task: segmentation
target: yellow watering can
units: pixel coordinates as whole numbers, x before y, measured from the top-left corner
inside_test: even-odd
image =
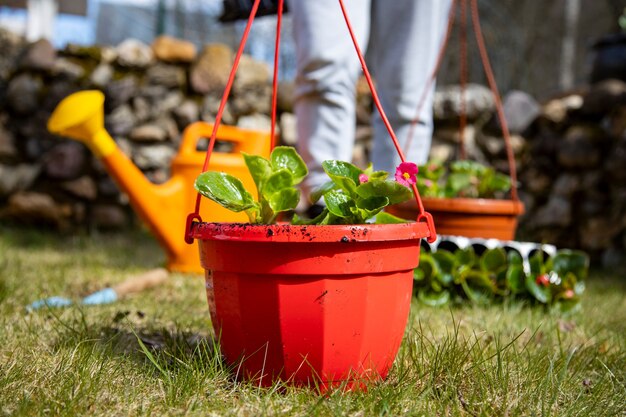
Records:
[[[166,251],[168,258],[168,269],[175,271],[203,273],[196,246],[185,244],[184,237],[187,214],[194,211],[196,192],[193,186],[195,179],[201,172],[206,152],[197,151],[198,140],[211,137],[213,126],[204,122],[196,122],[185,128],[180,148],[171,165],[171,179],[165,183],[158,185],[151,183],[144,175],[122,152],[104,128],[103,93],[95,89],[72,94],[61,101],[50,117],[47,127],[51,133],[75,139],[85,143],[100,160],[123,191],[128,194],[132,207],[148,225]],[[226,172],[241,179],[247,190],[257,190],[245,164],[240,151],[267,157],[269,152],[270,133],[245,130],[228,126],[220,126],[217,133],[217,140],[234,143],[234,147],[231,153],[212,152],[209,169]],[[200,212],[203,221],[216,222],[248,222],[247,216],[243,213],[233,213],[204,198]]]

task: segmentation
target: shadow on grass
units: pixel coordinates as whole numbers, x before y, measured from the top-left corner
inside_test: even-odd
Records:
[[[110,322],[97,325],[86,323],[84,312],[79,307],[68,317],[61,318],[55,310],[49,310],[50,318],[54,321],[58,336],[52,344],[52,349],[57,352],[74,349],[78,346],[97,349],[105,360],[121,361],[130,361],[136,364],[138,370],[144,371],[150,376],[160,375],[167,379],[172,375],[191,370],[202,373],[228,373],[230,370],[225,363],[219,347],[219,343],[212,335],[178,330],[174,324],[171,328],[161,328],[133,321],[143,318],[141,312],[130,313],[126,311],[117,313]]]

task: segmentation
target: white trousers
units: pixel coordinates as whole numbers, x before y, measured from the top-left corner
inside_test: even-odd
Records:
[[[432,134],[432,100],[435,85],[429,91],[418,118],[419,122],[414,128],[410,149],[404,149],[412,121],[416,116],[418,102],[431,75],[445,33],[451,0],[344,0],[360,49],[366,54],[368,67],[374,78],[381,102],[408,161],[422,164],[428,159]],[[352,160],[355,133],[355,85],[362,70],[337,0],[288,0],[293,21],[297,60],[295,111],[297,121],[298,149],[311,171],[304,185],[305,194],[328,180],[320,165],[325,159]],[[399,156],[377,110],[373,112],[374,141],[371,158],[375,168],[393,173],[400,160]]]

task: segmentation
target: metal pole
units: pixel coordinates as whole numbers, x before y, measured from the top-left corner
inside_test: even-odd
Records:
[[[43,38],[51,41],[53,40],[54,22],[58,9],[58,5],[56,0],[28,0],[27,5],[27,18],[26,37],[29,42],[33,42]]]
[[[574,85],[575,77],[574,68],[575,70],[576,47],[577,28],[579,19],[581,2],[578,0],[565,0],[565,7],[564,20],[565,27],[562,45],[562,49],[559,85],[562,90],[566,90],[571,89]]]

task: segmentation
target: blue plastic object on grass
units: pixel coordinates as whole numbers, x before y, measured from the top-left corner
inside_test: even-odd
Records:
[[[36,301],[30,304],[27,308],[29,310],[34,310],[39,309],[43,307],[63,307],[68,306],[72,304],[72,300],[65,298],[56,296],[45,299]]]
[[[96,292],[82,299],[82,304],[89,305],[93,305],[106,304],[114,302],[118,300],[118,295],[116,291],[112,288],[106,288]]]

